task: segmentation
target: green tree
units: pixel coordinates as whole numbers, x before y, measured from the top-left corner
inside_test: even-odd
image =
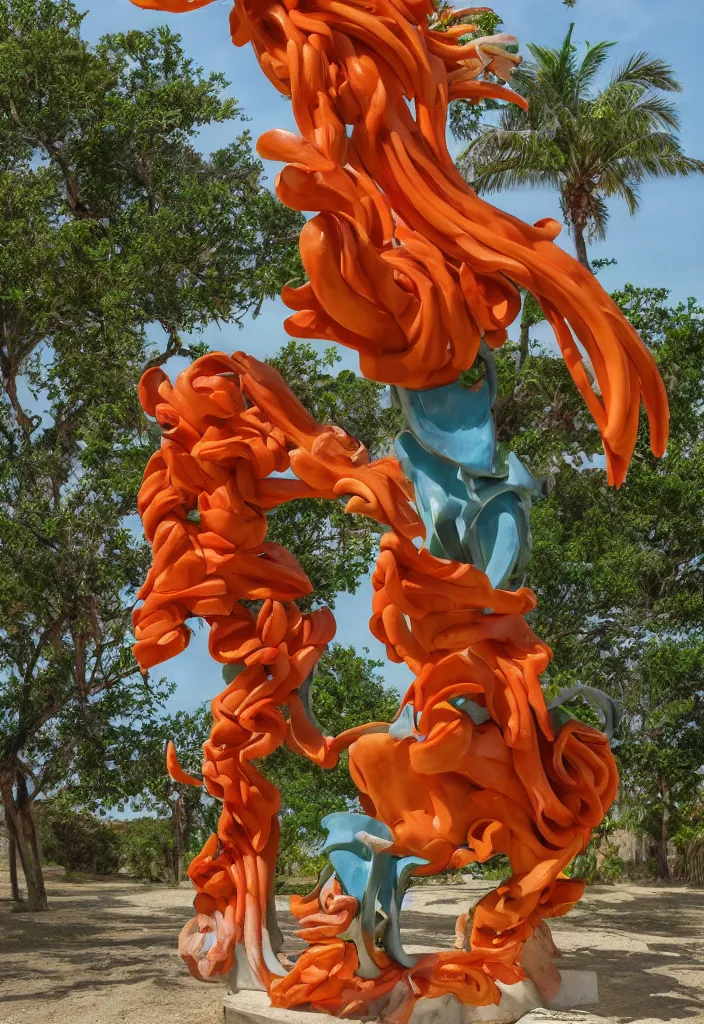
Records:
[[[97,850],[82,818],[73,830],[71,814],[80,814],[99,805],[95,798],[98,777],[93,775],[94,764],[100,764],[105,771],[115,768],[107,761],[107,737],[118,728],[121,734],[135,732],[145,720],[154,719],[172,689],[164,680],[147,682],[134,670],[120,675],[116,665],[108,685],[100,690],[98,674],[87,696],[78,685],[57,691],[53,712],[28,732],[17,758],[16,781],[12,796],[19,827],[24,830],[31,848],[37,843],[44,860],[55,860],[70,869],[81,866],[87,870]],[[9,687],[7,693],[0,693],[0,707],[3,729],[11,727],[17,690]],[[17,842],[12,849],[14,833],[10,831],[10,865],[13,899],[22,902],[16,862]],[[39,832],[34,821],[35,808],[39,811]],[[64,850],[61,857],[52,855],[52,848]],[[91,798],[77,799],[80,793],[89,793]],[[68,658],[54,666],[68,665]],[[95,838],[99,838],[99,830],[96,824]],[[75,860],[83,856],[82,866]],[[37,695],[29,690],[32,701]]]
[[[36,815],[43,862],[59,864],[71,872],[81,871],[96,874],[115,874],[120,867],[120,832],[114,825],[84,811],[76,811],[66,799],[56,798],[39,801],[36,805]]]
[[[669,877],[668,844],[687,822],[690,809],[701,801],[702,771],[704,758],[704,636],[691,634],[685,639],[661,635],[646,642],[633,666],[630,685],[624,688],[621,700],[628,721],[619,752],[621,775],[621,799],[625,820],[636,830],[650,837],[658,851],[658,875],[663,878]]]
[[[120,859],[123,870],[132,877],[147,882],[174,883],[174,837],[171,823],[168,819],[144,816],[113,823],[113,827],[118,830],[120,849]]]
[[[626,483],[618,492],[607,487],[598,433],[582,407],[561,360],[546,352],[531,353],[519,371],[510,352],[500,358],[499,430],[502,438],[549,483],[549,498],[534,505],[532,519],[534,551],[527,575],[541,602],[532,617],[533,628],[554,648],[555,659],[548,674],[551,687],[559,690],[581,682],[601,688],[619,700],[624,715],[617,755],[623,779],[619,807],[622,817],[650,836],[658,848],[660,874],[667,876],[667,844],[700,789],[704,752],[704,574],[701,555],[704,550],[704,409],[700,398],[704,381],[704,309],[693,300],[671,306],[666,290],[628,287],[613,296],[655,354],[671,400],[671,437],[666,457],[658,461],[649,453],[645,421]]]
[[[116,718],[105,724],[98,743],[85,743],[79,749],[73,772],[74,781],[70,791],[70,799],[80,807],[104,814],[111,810],[143,812],[153,817],[140,819],[143,823],[125,831],[125,848],[132,865],[148,877],[165,875],[177,885],[183,878],[188,855],[216,828],[218,811],[215,801],[198,788],[173,782],[166,771],[165,753],[169,740],[174,743],[182,767],[197,777],[202,772],[203,744],[208,736],[212,722],[209,706],[205,703],[192,712],[180,711],[167,715],[152,707],[144,716],[131,722]],[[155,872],[144,867],[156,840],[159,852]],[[154,818],[169,825],[167,831],[160,825],[149,826]]]
[[[687,156],[681,148],[677,107],[663,95],[682,90],[669,64],[645,52],[636,53],[614,72],[603,86],[598,85],[614,43],[588,44],[581,60],[572,39],[572,25],[560,47],[554,49],[533,44],[528,46],[532,59],[515,70],[510,84],[530,102],[527,113],[515,105],[502,106],[495,124],[486,124],[470,142],[457,161],[461,171],[479,192],[490,193],[510,188],[539,187],[559,191],[563,216],[572,234],[580,263],[589,269],[587,242],[606,237],[609,199],[621,199],[635,215],[640,205],[639,187],[646,179],[696,175],[704,172],[704,162]]]
[[[343,754],[337,768],[325,770],[281,746],[262,766],[266,775],[280,790],[282,795],[281,838],[278,871],[288,873],[311,862],[320,851],[325,832],[320,820],[327,814],[353,807],[357,794],[349,774],[347,753]],[[390,722],[398,711],[399,695],[392,689],[386,688],[379,670],[384,664],[359,655],[353,647],[333,643],[321,657],[311,693],[312,709],[324,732],[329,735],[337,735],[350,728],[372,721]]]
[[[41,790],[59,783],[56,766],[68,763],[77,741],[111,717],[108,695],[126,710],[132,698],[146,699],[130,651],[130,606],[148,565],[148,550],[130,526],[143,467],[154,444],[137,403],[136,384],[145,367],[176,354],[197,355],[203,346],[187,337],[210,322],[235,320],[299,272],[295,244],[301,218],[279,206],[263,186],[262,170],[245,132],[229,147],[205,159],[193,146],[200,127],[212,121],[234,121],[238,106],[222,95],[226,82],[218,75],[207,77],[185,57],[178,38],[165,29],[107,37],[92,49],[80,37],[81,17],[69,0],[9,0],[0,11],[0,681],[0,786],[8,829],[24,870],[30,907],[47,906],[31,804]]]

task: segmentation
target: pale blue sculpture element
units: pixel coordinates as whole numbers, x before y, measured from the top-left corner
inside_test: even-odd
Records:
[[[481,384],[472,389],[462,386],[458,381],[444,386],[416,391],[395,387],[393,393],[404,414],[410,431],[422,446],[435,455],[476,476],[495,476],[496,446],[496,434],[492,411],[496,396],[496,374],[494,362],[489,350],[481,347],[486,374]],[[497,475],[504,475],[500,466]]]
[[[406,881],[415,868],[429,862],[417,857],[400,858],[387,852],[394,842],[393,834],[387,825],[367,815],[339,812],[324,817],[322,824],[330,833],[324,849],[344,891],[357,899],[360,905],[359,918],[363,940],[369,956],[378,940],[391,958],[404,966],[411,967],[416,961],[403,950],[400,933],[400,912]]]
[[[402,709],[395,721],[389,727],[389,733],[395,740],[402,740],[410,737],[414,735],[416,730],[415,715],[413,703],[407,703]]]
[[[398,387],[393,389],[394,397],[406,416],[408,427],[396,439],[396,452],[404,472],[414,485],[418,510],[426,529],[426,545],[432,555],[474,565],[485,572],[495,588],[505,588],[513,576],[523,571],[530,555],[530,501],[537,488],[534,479],[513,453],[503,453],[497,445],[495,426],[492,413],[497,387],[495,365],[490,350],[482,345],[481,356],[485,366],[485,377],[477,386],[466,388],[458,382],[435,388],[411,391]]]
[[[491,715],[487,708],[479,704],[474,700],[468,697],[456,697],[450,699],[449,703],[468,715],[475,725],[481,725],[491,720]]]
[[[494,587],[503,588],[513,575],[522,571],[530,555],[530,498],[536,489],[535,481],[514,455],[510,454],[503,464],[503,475],[476,476],[423,447],[410,431],[403,431],[395,441],[396,453],[405,475],[414,483],[417,507],[426,529],[426,545],[432,555],[476,566],[488,575]]]

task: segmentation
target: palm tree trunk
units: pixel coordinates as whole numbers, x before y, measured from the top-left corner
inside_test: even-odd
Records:
[[[574,229],[575,246],[578,260],[587,270],[592,271],[588,256],[584,232],[584,228],[575,224]]]

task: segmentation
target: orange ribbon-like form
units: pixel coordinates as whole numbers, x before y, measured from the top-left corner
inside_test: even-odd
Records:
[[[258,142],[261,156],[287,162],[277,181],[277,196],[292,209],[320,212],[304,226],[300,252],[310,281],[299,289],[284,289],[283,300],[297,312],[285,324],[292,337],[331,339],[358,351],[364,376],[414,389],[449,383],[474,362],[482,335],[491,347],[501,346],[521,306],[517,286],[529,290],[541,304],[574,379],[603,437],[611,483],[622,483],[636,441],[641,397],[648,411],[653,452],[664,453],[668,421],[667,397],[653,358],[595,277],[553,242],[561,227],[549,218],[530,227],[479,198],[459,175],[448,151],[445,136],[449,101],[491,98],[526,103],[503,83],[517,60],[496,43],[515,42],[510,36],[463,41],[472,26],[428,27],[433,8],[430,0],[236,0],[229,19],[235,45],[251,44],[269,81],[291,98],[300,137],[279,129],[265,133]],[[182,13],[205,5],[201,2],[136,0],[139,6]],[[592,363],[595,383],[584,368],[580,346]]]
[[[499,987],[529,975],[554,994],[555,970],[542,961],[551,944],[544,919],[565,913],[582,894],[582,883],[563,874],[614,800],[618,773],[604,735],[574,720],[557,727],[546,707],[539,679],[552,655],[525,622],[536,601],[530,590],[498,591],[478,568],[430,555],[410,484],[393,457],[372,462],[363,446],[338,427],[316,423],[272,368],[238,352],[202,357],[171,384],[160,369],[148,371],[141,384],[142,406],[162,426],[163,444],[147,467],[138,507],[155,556],[134,616],[137,660],[145,670],[181,652],[189,642],[188,618],[201,617],[210,627],[210,655],[228,668],[229,684],[213,702],[214,729],[204,748],[203,785],[224,804],[218,830],[190,866],[197,915],[181,934],[180,951],[196,978],[224,976],[241,955],[276,1007],[305,1006],[346,1017],[386,1011],[388,1024],[408,1024],[417,1000],[449,994],[468,1005],[498,1003]],[[275,185],[280,200],[293,209],[313,213],[299,240],[308,283],[282,292],[292,337],[331,339],[358,352],[361,370],[368,378],[416,391],[452,383],[477,359],[481,342],[498,349],[521,308],[520,288],[538,300],[603,439],[610,483],[622,484],[636,441],[641,400],[649,416],[652,450],[662,455],[668,432],[667,398],[652,355],[593,276],[553,242],[560,228],[552,219],[528,226],[479,199],[454,168],[445,139],[449,102],[490,98],[526,104],[506,83],[520,59],[503,48],[513,37],[471,38],[472,26],[434,19],[431,0],[234,0],[229,23],[235,45],[251,44],[266,78],[290,99],[300,134],[271,130],[258,141],[259,154],[285,163]],[[279,795],[256,765],[283,743],[326,768],[346,749],[364,812],[386,825],[394,837],[389,856],[423,858],[425,875],[506,853],[514,874],[457,924],[460,948],[420,958],[404,968],[371,943],[372,971],[360,969],[360,950],[349,934],[360,907],[334,876],[291,904],[309,948],[292,964],[282,955],[273,906],[273,880],[278,842]],[[311,593],[311,584],[292,555],[266,539],[266,513],[283,502],[306,497],[345,499],[348,512],[367,515],[386,528],[376,571],[371,628],[395,661],[405,661],[415,676],[397,723],[362,725],[338,737],[324,737],[307,712],[307,681],[335,626],[328,609],[301,615],[294,601]],[[185,13],[213,0],[132,0],[143,8]],[[167,766],[177,782],[201,784],[182,770],[171,747]]]

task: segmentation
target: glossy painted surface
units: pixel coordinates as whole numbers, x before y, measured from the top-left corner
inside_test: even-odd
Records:
[[[213,701],[213,730],[204,747],[203,786],[223,804],[218,830],[190,866],[196,916],[182,932],[179,949],[195,978],[226,977],[236,958],[277,1007],[305,1007],[351,1018],[377,1014],[389,1024],[408,1024],[419,1000],[446,999],[477,1007],[499,1002],[500,989],[530,977],[545,995],[556,979],[546,919],[567,912],[582,893],[582,883],[563,874],[615,798],[618,776],[606,736],[571,717],[566,693],[548,709],[539,680],[552,655],[525,622],[536,597],[518,583],[529,551],[529,500],[535,484],[514,456],[497,448],[492,414],[495,386],[491,358],[520,309],[520,287],[536,295],[604,441],[609,479],[621,484],[636,440],[641,399],[648,410],[653,451],[664,451],[668,417],[666,395],[651,355],[594,277],[555,244],[556,221],[525,225],[478,198],[456,172],[445,142],[448,103],[454,99],[523,101],[505,83],[519,58],[503,47],[513,38],[465,39],[469,28],[439,22],[427,0],[235,0],[228,23],[236,46],[252,45],[268,82],[291,99],[300,135],[272,130],[258,141],[260,155],[283,162],[276,193],[290,207],[311,213],[299,240],[308,283],[282,294],[293,312],[285,327],[293,337],[330,339],[358,351],[363,375],[393,386],[409,426],[397,440],[397,456],[371,462],[364,446],[334,425],[317,424],[273,369],[242,353],[207,355],[180,374],[173,386],[160,369],[147,372],[139,389],[144,410],[162,426],[163,442],[147,468],[138,506],[155,557],[134,614],[136,658],[144,669],[163,663],[189,644],[189,619],[202,618],[210,630],[210,655],[226,667],[226,688]],[[370,628],[394,661],[405,661],[415,677],[395,723],[365,723],[337,737],[323,735],[308,704],[308,680],[336,625],[327,608],[302,615],[296,604],[312,586],[291,553],[266,540],[268,512],[288,499],[345,497],[347,512],[369,516],[384,528],[376,570]],[[346,749],[362,812],[330,816],[327,867],[313,893],[290,900],[306,950],[293,961],[282,957],[273,903],[280,795],[260,771],[260,761],[282,744],[328,769]],[[457,948],[415,958],[400,944],[400,902],[408,871],[425,876],[499,854],[509,857],[513,874],[458,922]],[[140,7],[185,12],[204,6],[208,0],[135,0]],[[486,380],[468,391],[459,379],[480,357]],[[170,747],[168,769],[180,782],[202,783],[182,772]],[[602,705],[605,728],[611,728],[612,707]]]

